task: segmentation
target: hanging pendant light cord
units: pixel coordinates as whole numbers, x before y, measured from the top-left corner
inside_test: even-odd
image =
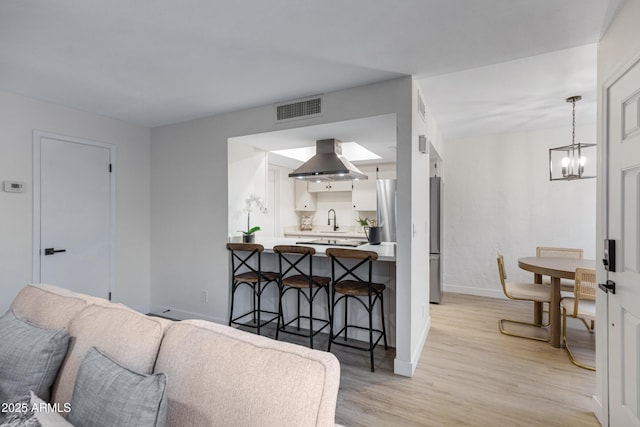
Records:
[[[572,145],[575,145],[575,129],[576,125],[575,116],[575,107],[576,99],[573,99],[572,102],[572,110],[573,108],[572,117]]]

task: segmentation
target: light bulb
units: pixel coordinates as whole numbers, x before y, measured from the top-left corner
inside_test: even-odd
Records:
[[[584,166],[586,162],[586,158],[585,156],[581,156],[579,162],[580,166]]]
[[[570,161],[569,157],[564,157],[561,162],[563,167],[567,167],[569,165]]]

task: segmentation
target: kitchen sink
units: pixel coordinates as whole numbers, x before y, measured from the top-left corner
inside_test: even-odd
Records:
[[[361,240],[345,239],[321,238],[323,239],[318,239],[303,241],[299,241],[295,243],[300,244],[323,245],[330,246],[358,247],[369,242]]]

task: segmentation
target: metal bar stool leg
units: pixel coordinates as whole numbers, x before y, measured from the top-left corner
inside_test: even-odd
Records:
[[[297,331],[300,331],[300,302],[301,298],[300,297],[301,289],[298,289],[297,292]]]
[[[279,279],[277,283],[278,289],[278,312],[277,323],[276,327],[275,340],[278,340],[279,336],[279,332],[281,323],[281,319],[282,319],[282,323],[284,323],[283,315],[282,300],[282,284],[280,280]]]
[[[331,342],[332,336],[332,307],[330,297],[330,291],[328,286],[326,287],[327,305],[327,318],[329,322],[329,339],[328,352],[330,349]]]
[[[253,316],[252,314],[253,322],[254,323],[256,323],[256,299],[255,288],[255,284],[251,286],[252,288],[252,310]],[[258,334],[259,336],[259,332],[258,330]]]
[[[235,295],[236,285],[235,281],[232,282],[231,297],[231,302],[230,309],[228,326],[231,326],[233,317],[234,297]]]
[[[371,290],[368,297],[368,303],[369,303],[367,308],[369,321],[369,341],[371,372],[374,372],[375,367],[374,364],[374,355],[373,332],[373,308],[371,298]]]
[[[382,330],[385,349],[386,350],[388,350],[387,340],[385,323],[384,312],[383,295],[381,292],[379,295],[380,306],[381,310],[381,314]]]
[[[335,290],[332,285],[331,294],[331,298],[329,312],[329,339],[327,351],[330,352],[331,348],[331,345],[334,338],[334,334],[333,330],[334,324],[334,320],[333,316],[335,313]]]
[[[348,301],[349,299],[347,295],[344,299],[345,310],[344,321],[344,341],[347,341],[348,336],[347,335],[347,324],[348,314],[347,316],[348,310]]]
[[[314,348],[313,343],[313,335],[314,337],[313,330],[313,299],[314,301],[313,295],[313,291],[311,288],[309,291],[309,330],[310,348],[312,349]]]
[[[258,292],[256,297],[257,299],[257,312],[258,313],[254,312],[254,317],[257,313],[257,335],[261,335],[261,321],[260,317],[261,307],[260,283],[260,280],[256,285]],[[255,293],[255,288],[254,291]]]

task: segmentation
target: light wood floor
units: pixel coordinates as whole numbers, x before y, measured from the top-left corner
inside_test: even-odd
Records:
[[[348,426],[599,426],[592,412],[592,396],[595,386],[595,373],[571,364],[564,350],[553,348],[547,343],[501,335],[498,330],[498,318],[506,318],[530,321],[532,317],[532,304],[457,294],[445,294],[441,305],[431,305],[432,326],[414,378],[393,375],[392,366],[395,355],[393,348],[386,352],[381,345],[376,350],[376,372],[370,373],[367,353],[339,347],[331,348],[341,362],[341,382],[336,411],[336,422]],[[568,319],[569,341],[583,359],[593,364],[594,335],[587,332],[580,321]],[[315,348],[326,349],[326,336],[320,334]],[[289,336],[288,341],[298,342],[298,337]]]

